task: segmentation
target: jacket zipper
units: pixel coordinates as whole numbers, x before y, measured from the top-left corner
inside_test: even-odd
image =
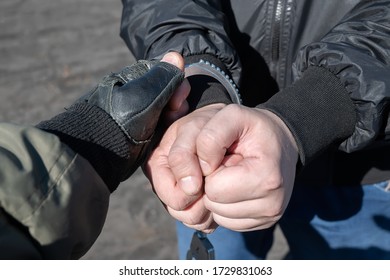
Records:
[[[274,10],[272,39],[271,46],[271,60],[273,65],[276,65],[278,61],[279,57],[280,47],[280,42],[281,22],[283,7],[283,0],[277,0],[276,6],[275,6]]]
[[[274,77],[281,88],[285,87],[286,79],[286,71],[287,63],[286,59],[291,32],[290,27],[291,29],[292,13],[294,4],[294,0],[273,0],[273,10],[271,30],[271,40],[270,44],[271,48],[270,53],[270,71],[272,76]]]

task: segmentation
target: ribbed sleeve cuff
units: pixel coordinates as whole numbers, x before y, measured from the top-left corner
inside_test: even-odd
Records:
[[[47,121],[42,122],[37,125],[38,128],[57,135],[61,141],[88,160],[106,184],[112,193],[124,178],[124,174],[127,174],[127,163],[130,156],[129,151],[129,145],[126,136],[112,117],[99,107],[87,104],[77,103],[63,113],[58,115]]]
[[[356,121],[356,115],[353,102],[349,97],[348,93],[338,78],[332,73],[326,69],[321,67],[310,67],[305,72],[302,78],[289,87],[281,91],[275,95],[266,102],[257,106],[257,108],[266,109],[276,114],[284,121],[291,131],[294,136],[298,146],[302,165],[305,165],[323,151],[334,145],[339,144],[353,133]]]

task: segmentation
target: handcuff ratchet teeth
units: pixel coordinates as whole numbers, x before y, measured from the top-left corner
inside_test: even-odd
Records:
[[[209,62],[204,60],[200,60],[200,61],[195,63],[189,64],[185,66],[185,78],[192,76],[199,75],[204,75],[209,76],[214,78],[218,81],[224,86],[228,93],[233,103],[240,104],[242,103],[241,97],[238,89],[236,85],[232,79],[221,69],[213,64]]]

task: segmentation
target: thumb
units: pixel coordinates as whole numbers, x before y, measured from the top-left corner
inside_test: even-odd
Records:
[[[202,171],[204,176],[208,176],[213,172],[220,167],[224,160],[228,149],[239,139],[242,132],[242,126],[240,120],[240,108],[236,105],[228,105],[216,114],[202,129],[197,138],[196,145],[196,149]]]
[[[175,66],[181,70],[184,71],[184,67],[185,63],[184,64],[184,59],[179,53],[175,52],[170,52],[166,54],[165,54],[161,61],[169,63]]]

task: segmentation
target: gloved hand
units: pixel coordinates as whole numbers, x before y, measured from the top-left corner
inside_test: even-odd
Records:
[[[160,115],[164,107],[168,102],[177,86],[184,80],[183,72],[179,69],[171,64],[163,62],[141,60],[136,63],[123,69],[119,72],[106,76],[96,88],[76,102],[74,106],[81,104],[86,104],[98,106],[107,112],[118,124],[129,139],[131,145],[141,146],[150,141],[157,124]]]
[[[59,136],[61,140],[88,160],[106,183],[111,192],[116,189],[119,183],[127,178],[140,166],[147,155],[148,147],[152,141],[160,139],[153,139],[160,136],[155,134],[159,119],[164,107],[168,103],[174,92],[183,81],[184,77],[183,70],[167,62],[149,61],[139,61],[134,64],[123,69],[117,73],[113,73],[103,78],[101,82],[91,91],[79,99],[64,112],[48,121],[41,122],[37,127]]]

